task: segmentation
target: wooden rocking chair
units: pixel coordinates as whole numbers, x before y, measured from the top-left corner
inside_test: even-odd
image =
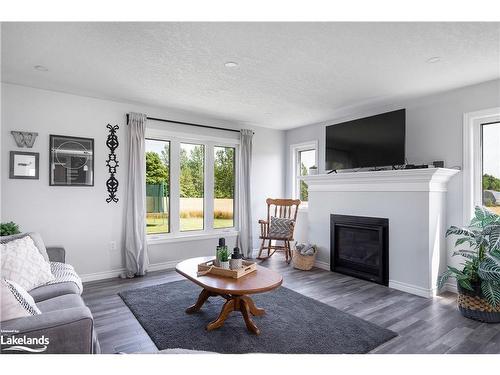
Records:
[[[261,231],[260,239],[262,240],[259,252],[258,259],[265,260],[272,256],[277,251],[281,251],[285,252],[285,259],[287,263],[290,263],[292,256],[290,245],[290,241],[293,241],[293,237],[298,209],[301,201],[292,199],[274,199],[268,198],[266,201],[268,207],[267,210],[267,220],[259,220]],[[287,235],[273,235],[270,231],[271,219],[273,218],[288,219],[290,220],[290,229]],[[272,241],[282,241],[284,245],[272,245]],[[262,254],[265,249],[267,250],[267,256],[262,256]],[[269,245],[265,245],[267,239]]]

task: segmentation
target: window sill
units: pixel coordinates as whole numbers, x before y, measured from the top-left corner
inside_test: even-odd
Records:
[[[234,229],[235,228],[225,231],[223,230],[214,232],[204,233],[197,233],[191,234],[187,233],[183,233],[175,235],[166,234],[162,235],[147,235],[147,245],[153,245],[167,243],[185,242],[192,240],[203,240],[215,238],[226,237],[236,237],[240,232]]]

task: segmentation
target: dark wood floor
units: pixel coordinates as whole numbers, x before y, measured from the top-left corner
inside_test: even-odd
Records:
[[[284,277],[284,286],[356,316],[397,332],[399,336],[375,349],[372,353],[500,353],[500,324],[494,325],[476,322],[462,317],[456,307],[455,295],[451,293],[432,299],[426,299],[354,278],[318,269],[307,272],[296,270],[286,264],[279,254],[263,264],[282,273]],[[83,297],[93,314],[101,348],[104,353],[114,353],[119,352],[132,353],[141,352],[152,353],[158,351],[154,344],[117,293],[124,290],[138,288],[183,279],[173,270],[152,272],[145,277],[129,280],[116,279],[85,283]]]

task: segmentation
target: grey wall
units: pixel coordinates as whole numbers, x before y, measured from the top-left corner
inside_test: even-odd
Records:
[[[286,177],[286,195],[291,195],[290,145],[312,140],[319,140],[319,173],[324,173],[325,133],[325,126],[354,119],[401,108],[406,108],[406,154],[409,162],[418,164],[427,163],[437,160],[445,160],[445,167],[462,166],[462,130],[464,113],[500,106],[500,80],[494,80],[454,90],[416,99],[400,101],[395,101],[392,105],[360,110],[353,110],[347,115],[320,123],[294,129],[286,131],[286,158],[287,162]],[[450,180],[447,201],[447,225],[461,225],[463,216],[462,173]]]
[[[252,205],[254,221],[265,216],[265,199],[270,196],[284,196],[284,132],[243,125],[218,122],[168,110],[140,105],[103,100],[2,83],[2,126],[1,131],[2,165],[1,186],[2,220],[18,222],[24,231],[39,231],[48,245],[60,244],[67,248],[69,260],[81,275],[95,274],[103,276],[122,268],[122,256],[119,245],[116,251],[110,251],[110,241],[116,241],[120,246],[123,237],[122,222],[124,210],[123,200],[126,177],[125,130],[125,114],[130,111],[143,112],[151,116],[237,128],[253,128],[255,132],[253,158],[252,191],[253,196]],[[95,187],[50,187],[48,179],[49,147],[49,134],[57,134],[95,138]],[[8,179],[8,151],[18,149],[10,133],[11,130],[37,131],[39,135],[32,151],[40,153],[40,179],[36,181]],[[155,264],[175,261],[194,256],[212,254],[217,239],[157,244],[150,246],[150,261]],[[105,164],[107,153],[105,142],[108,123],[121,125],[118,133],[120,144],[117,154],[120,164],[117,177],[120,184],[118,204],[107,204],[105,182],[107,175]],[[200,129],[183,126],[182,131],[201,133]],[[234,133],[205,131],[217,136],[227,136]],[[255,239],[258,228],[255,224]]]

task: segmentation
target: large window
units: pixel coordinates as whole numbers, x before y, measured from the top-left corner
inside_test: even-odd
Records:
[[[147,211],[147,232],[150,241],[167,241],[171,238],[188,236],[211,235],[216,236],[234,232],[238,227],[238,210],[237,206],[238,192],[237,177],[239,140],[223,139],[201,135],[197,136],[149,128],[146,132],[146,189]]]
[[[488,207],[499,215],[500,213],[500,122],[490,123],[482,124],[481,138],[482,150],[482,204]]]
[[[146,139],[146,214],[147,234],[153,234],[166,233],[170,232],[169,214],[170,178],[170,142],[161,140]]]
[[[463,223],[468,224],[474,215],[474,207],[478,205],[488,206],[490,210],[500,213],[500,107],[498,107],[464,114],[463,153]]]
[[[204,164],[205,152],[204,145],[198,144],[180,143],[180,231],[204,230]]]
[[[214,228],[225,228],[234,227],[234,214],[235,192],[235,147],[222,147],[216,146],[214,149]]]
[[[301,178],[310,174],[310,168],[317,167],[318,158],[317,157],[317,142],[311,142],[298,145],[292,145],[293,181],[293,190],[292,194],[294,198],[300,199],[303,203],[307,204],[308,200],[308,184]]]

